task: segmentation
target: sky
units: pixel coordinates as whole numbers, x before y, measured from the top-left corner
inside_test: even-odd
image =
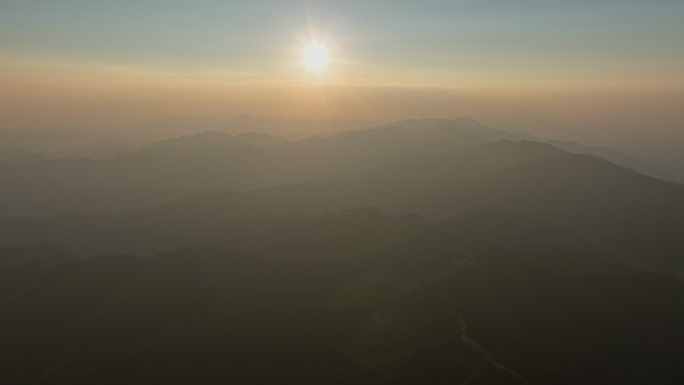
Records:
[[[100,1],[74,0],[0,0],[0,127],[111,127],[127,122],[183,116],[227,117],[245,113],[260,116],[284,116],[314,119],[343,118],[385,121],[405,118],[474,116],[482,120],[557,133],[571,126],[589,132],[612,127],[641,127],[646,122],[665,131],[683,127],[684,113],[684,0],[571,0],[467,0],[433,1],[377,0],[321,1],[134,0]],[[326,45],[332,57],[328,69],[314,74],[300,64],[305,45],[313,42]]]

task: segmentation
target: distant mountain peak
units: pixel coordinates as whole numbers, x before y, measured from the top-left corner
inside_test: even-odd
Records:
[[[465,116],[454,119],[453,121],[461,123],[467,123],[478,124],[482,124],[474,118],[470,116]]]

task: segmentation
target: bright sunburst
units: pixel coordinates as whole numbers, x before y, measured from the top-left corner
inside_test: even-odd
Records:
[[[327,68],[330,58],[328,48],[322,45],[313,43],[306,46],[303,53],[303,63],[308,69],[312,71],[319,72]]]

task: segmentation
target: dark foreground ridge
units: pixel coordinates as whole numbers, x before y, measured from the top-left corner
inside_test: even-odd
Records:
[[[341,252],[307,242],[273,247],[259,251],[225,251],[218,249],[190,248],[146,258],[118,255],[45,267],[31,260],[49,250],[27,250],[22,258],[9,259],[19,250],[3,250],[0,333],[0,370],[7,384],[118,384],[125,383],[180,384],[263,383],[368,384],[430,384],[453,383],[492,384],[567,384],[590,383],[679,384],[684,377],[681,365],[677,365],[684,345],[684,286],[674,278],[659,274],[630,272],[622,264],[603,262],[594,266],[581,259],[549,263],[533,243],[512,248],[463,233],[451,223],[427,224],[418,221],[417,228],[381,245],[367,242]],[[352,223],[357,215],[345,215]]]

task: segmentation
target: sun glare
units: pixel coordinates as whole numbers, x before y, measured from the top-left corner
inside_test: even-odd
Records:
[[[320,44],[311,44],[306,46],[303,53],[303,62],[306,67],[310,70],[315,72],[319,72],[327,68],[330,59],[328,49],[324,46]]]

